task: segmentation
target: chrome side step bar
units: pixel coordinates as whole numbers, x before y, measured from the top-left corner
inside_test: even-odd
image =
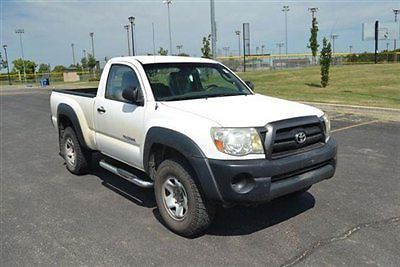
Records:
[[[101,167],[109,171],[114,174],[119,176],[132,183],[140,187],[145,188],[152,188],[154,184],[153,182],[143,180],[139,178],[135,175],[121,168],[116,167],[108,163],[107,163],[104,159],[99,162],[100,167]]]

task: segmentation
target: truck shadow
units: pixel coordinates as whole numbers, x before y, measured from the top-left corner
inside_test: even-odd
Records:
[[[203,235],[228,236],[232,236],[247,235],[267,228],[280,223],[298,215],[314,207],[315,203],[315,198],[308,192],[301,195],[286,196],[274,200],[270,202],[253,207],[238,206],[226,209],[222,208],[218,208],[213,222]],[[95,155],[91,168],[91,173],[101,179],[102,185],[132,202],[142,207],[153,208],[153,213],[155,217],[161,224],[165,226],[156,207],[153,189],[146,189],[138,187],[127,181],[99,167],[98,162],[99,159]]]
[[[99,165],[99,161],[102,157],[94,154],[93,159],[91,166],[91,174],[96,176],[102,181],[102,185],[125,198],[138,205],[144,207],[152,208],[156,207],[156,202],[154,196],[153,189],[147,189],[141,188],[129,182],[118,176],[111,173],[106,170],[102,169]],[[139,171],[136,175],[140,175]]]
[[[220,236],[225,236],[248,235],[280,223],[298,215],[314,207],[315,203],[315,198],[309,192],[299,195],[287,196],[276,199],[268,203],[262,204],[255,207],[248,207],[240,206],[227,209],[219,209],[216,214],[214,221],[205,234]]]

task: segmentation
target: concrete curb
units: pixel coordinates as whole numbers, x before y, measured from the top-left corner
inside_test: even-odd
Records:
[[[348,105],[340,104],[323,103],[311,102],[302,102],[302,103],[316,107],[325,111],[329,114],[330,113],[348,113],[366,116],[371,117],[376,119],[387,120],[400,121],[400,109],[390,108],[363,106]]]

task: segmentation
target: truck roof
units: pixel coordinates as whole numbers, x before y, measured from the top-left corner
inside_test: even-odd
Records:
[[[175,56],[161,56],[158,55],[154,56],[134,56],[120,57],[112,58],[110,61],[112,62],[117,61],[122,61],[129,62],[138,61],[143,64],[169,63],[218,63],[215,61],[210,59],[193,57]]]

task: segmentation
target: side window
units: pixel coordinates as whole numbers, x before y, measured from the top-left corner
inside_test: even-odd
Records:
[[[121,101],[126,102],[122,96],[122,91],[127,88],[132,88],[136,87],[140,90],[140,84],[137,76],[133,69],[129,67],[124,65],[115,64],[111,66],[108,77],[106,87],[105,98],[113,100]]]

